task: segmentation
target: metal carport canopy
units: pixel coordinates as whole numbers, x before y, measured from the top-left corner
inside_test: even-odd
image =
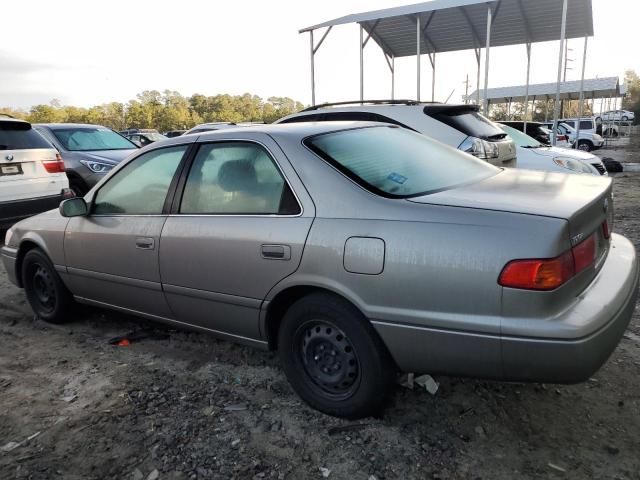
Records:
[[[528,96],[526,93],[526,85],[492,88],[487,89],[487,99],[492,103],[523,102],[528,98],[544,99],[554,97],[556,93],[557,85],[555,81],[551,83],[533,84],[529,85]],[[582,90],[585,98],[599,98],[616,97],[620,96],[623,86],[619,84],[619,77],[603,77],[605,78],[585,79]],[[568,81],[560,84],[560,100],[580,100],[580,81]],[[479,92],[473,92],[466,98],[470,99],[475,97]],[[480,96],[484,101],[484,92],[480,89]]]
[[[419,17],[423,32],[421,39],[420,51],[428,54],[481,48],[486,45],[487,27],[486,13],[487,6],[491,6],[493,13],[489,46],[504,46],[558,40],[562,18],[562,2],[555,0],[435,0],[428,2],[349,15],[301,29],[300,33],[313,31],[320,28],[352,23],[360,23],[387,55],[395,57],[416,56],[416,18]],[[593,36],[593,24],[591,0],[569,0],[566,27],[566,38]]]

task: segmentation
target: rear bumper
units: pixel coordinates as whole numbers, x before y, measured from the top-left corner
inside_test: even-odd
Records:
[[[5,228],[20,220],[43,212],[57,208],[64,197],[62,192],[56,195],[9,201],[7,202],[0,202],[0,228]]]
[[[634,247],[626,238],[613,234],[611,248],[604,265],[596,277],[571,307],[552,320],[544,319],[526,322],[526,327],[520,324],[522,319],[502,318],[501,335],[445,330],[395,324],[379,321],[373,323],[400,369],[404,371],[481,377],[514,381],[532,381],[554,383],[576,383],[587,379],[603,365],[616,347],[628,325],[636,305],[639,276],[638,264]],[[514,325],[518,325],[519,334],[513,333]]]

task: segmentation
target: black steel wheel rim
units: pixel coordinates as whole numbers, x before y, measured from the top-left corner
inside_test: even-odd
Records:
[[[33,296],[42,312],[49,313],[55,309],[56,303],[56,287],[52,276],[48,268],[36,262],[32,267],[31,281],[32,285]]]
[[[360,365],[355,348],[350,340],[343,331],[328,321],[320,320],[314,320],[303,325],[298,331],[299,339],[298,343],[303,364],[306,373],[321,390],[332,397],[347,398],[352,395],[357,388],[360,380]]]

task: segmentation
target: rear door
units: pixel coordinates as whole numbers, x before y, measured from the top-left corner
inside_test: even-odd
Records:
[[[51,165],[57,162],[56,151],[49,142],[45,139],[26,122],[0,118],[0,202],[20,200],[49,196],[59,195],[62,189],[68,186],[64,172],[52,173],[47,172],[46,165]]]
[[[313,205],[288,161],[273,139],[265,134],[235,134],[222,135],[219,142],[200,144],[192,163],[178,187],[179,193],[162,232],[160,254],[160,272],[166,297],[178,320],[237,337],[259,339],[259,307],[270,289],[298,268],[308,232],[314,217]]]
[[[119,170],[96,191],[91,202],[91,211],[88,216],[71,218],[66,228],[64,246],[71,290],[78,296],[96,302],[164,318],[172,318],[162,291],[158,264],[160,236],[166,217],[168,192],[177,176],[189,145],[177,145],[153,150],[142,154]]]

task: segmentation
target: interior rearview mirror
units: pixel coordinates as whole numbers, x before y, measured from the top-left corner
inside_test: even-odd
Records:
[[[85,216],[88,214],[88,208],[87,204],[84,199],[85,198],[77,197],[62,201],[59,207],[60,214],[64,217],[68,217]]]

